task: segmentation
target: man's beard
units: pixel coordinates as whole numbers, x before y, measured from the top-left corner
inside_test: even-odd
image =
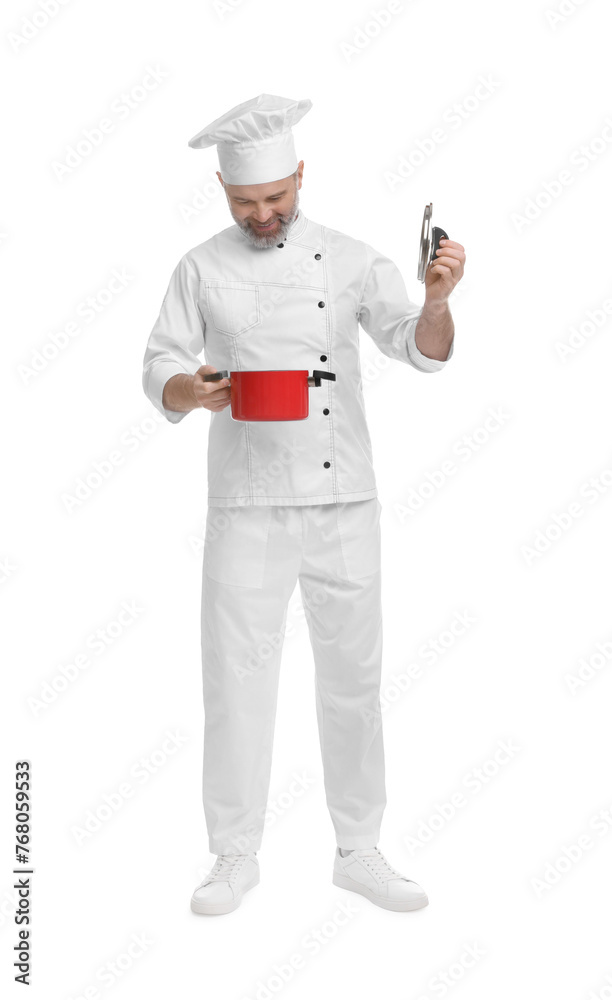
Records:
[[[289,230],[295,219],[299,205],[299,190],[296,184],[295,198],[290,210],[287,214],[278,216],[279,225],[274,227],[274,232],[270,234],[260,233],[253,229],[250,223],[246,220],[240,220],[234,215],[228,198],[228,205],[230,208],[230,212],[236,224],[244,234],[252,243],[256,248],[264,248],[274,246],[286,240]]]

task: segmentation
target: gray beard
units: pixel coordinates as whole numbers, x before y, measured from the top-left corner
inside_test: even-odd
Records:
[[[290,228],[294,221],[298,211],[299,203],[299,190],[296,185],[296,191],[294,201],[292,207],[286,215],[278,215],[279,223],[278,231],[269,235],[256,233],[248,222],[240,220],[235,216],[230,207],[230,212],[236,224],[253,245],[258,248],[265,248],[278,245],[277,244],[286,240]]]

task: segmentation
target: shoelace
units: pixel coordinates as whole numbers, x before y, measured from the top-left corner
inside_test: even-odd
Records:
[[[229,881],[235,878],[241,866],[245,863],[249,856],[245,855],[236,854],[234,855],[222,855],[218,857],[211,871],[205,880],[207,882],[216,880]]]
[[[372,852],[366,852],[364,851],[356,852],[372,874],[377,878],[382,878],[386,879],[395,878],[406,878],[403,875],[392,867],[378,848],[374,848]]]

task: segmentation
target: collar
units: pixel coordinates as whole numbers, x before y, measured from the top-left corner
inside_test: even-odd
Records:
[[[290,227],[287,236],[287,240],[292,240],[301,236],[305,231],[308,221],[299,207],[298,208],[298,214]]]

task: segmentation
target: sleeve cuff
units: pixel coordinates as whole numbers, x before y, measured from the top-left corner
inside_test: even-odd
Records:
[[[158,411],[171,423],[179,423],[190,411],[185,412],[170,410],[164,407],[162,402],[164,386],[169,379],[177,374],[192,374],[176,362],[172,361],[159,361],[150,368],[144,377],[144,389],[147,396]]]
[[[417,347],[415,335],[419,316],[412,320],[410,324],[410,328],[406,339],[407,351],[410,362],[418,369],[424,372],[434,372],[443,369],[453,355],[454,345],[454,336],[447,357],[444,361],[430,358],[423,354]]]

